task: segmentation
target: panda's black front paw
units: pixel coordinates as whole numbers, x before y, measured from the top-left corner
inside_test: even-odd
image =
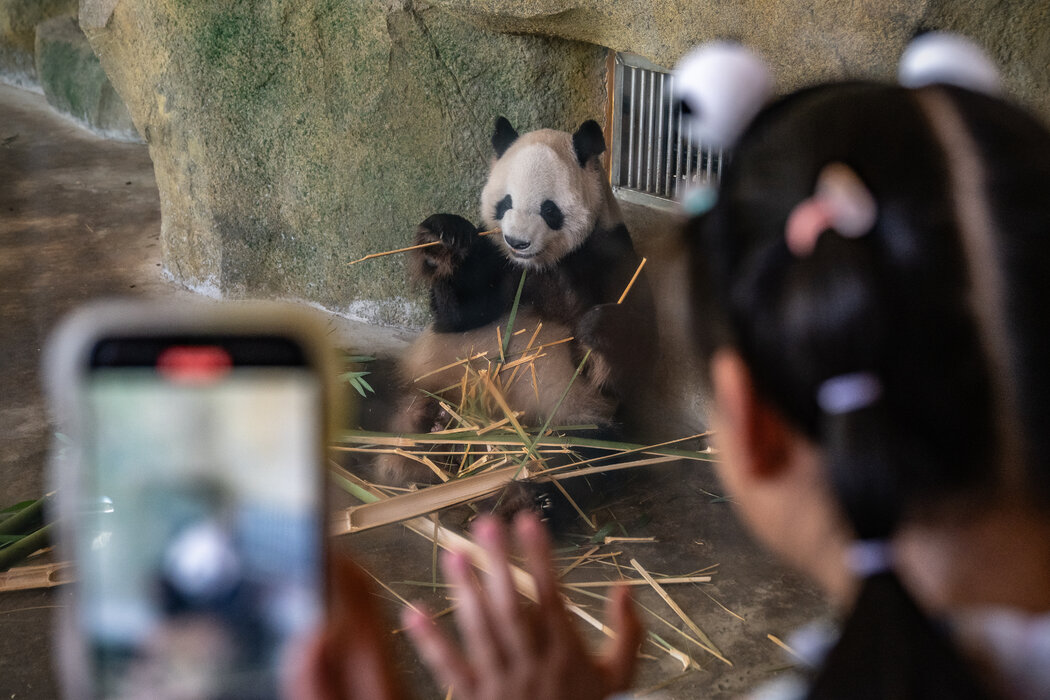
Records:
[[[425,280],[436,278],[442,279],[451,277],[466,258],[472,247],[478,238],[478,230],[472,223],[460,216],[451,214],[434,214],[423,221],[418,227],[415,238],[415,244],[427,246],[413,251],[416,277]]]
[[[637,374],[651,361],[655,340],[653,331],[647,327],[646,319],[642,319],[626,306],[613,303],[596,305],[584,313],[576,325],[575,334],[579,348],[590,353],[583,372],[593,382],[615,395],[620,395],[630,381],[630,375]]]
[[[492,514],[509,523],[520,512],[532,512],[543,521],[550,522],[554,516],[559,515],[553,487],[549,484],[542,484],[532,481],[511,481],[497,493],[476,504],[478,514]]]

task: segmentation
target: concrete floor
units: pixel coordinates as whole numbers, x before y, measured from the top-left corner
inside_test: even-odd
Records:
[[[83,301],[101,296],[192,297],[164,275],[159,256],[160,205],[146,146],[103,141],[50,112],[40,96],[0,85],[0,323],[0,506],[40,496],[46,488],[43,473],[50,430],[39,382],[40,350],[57,318]],[[668,587],[668,592],[734,663],[731,668],[685,642],[655,617],[646,617],[649,627],[697,659],[697,667],[686,672],[650,646],[640,666],[639,688],[662,687],[667,697],[735,697],[787,666],[784,655],[766,636],[786,637],[793,628],[827,612],[817,592],[756,548],[737,523],[728,504],[714,496],[720,489],[708,466],[694,463],[663,468],[620,489],[598,515],[601,520],[621,522],[632,537],[655,537],[656,543],[616,547],[620,563],[636,556],[650,571],[679,576],[715,565],[712,584]],[[0,594],[0,700],[57,697],[51,663],[51,614],[69,603],[69,589],[57,589]],[[402,582],[432,580],[430,545],[397,525],[341,539],[336,548],[349,549],[377,576],[407,598],[429,600],[433,609],[446,607],[440,594]],[[332,317],[333,336],[345,347],[383,354],[393,352],[409,337],[403,333],[365,327]],[[440,697],[398,635],[396,643],[406,678],[419,697]],[[676,627],[683,627],[653,592],[639,589],[635,598]],[[586,535],[568,532],[559,544],[575,552]],[[365,405],[364,416],[381,414],[380,400]],[[593,569],[577,573],[581,580],[599,577]],[[449,513],[445,522],[456,523],[462,514]]]

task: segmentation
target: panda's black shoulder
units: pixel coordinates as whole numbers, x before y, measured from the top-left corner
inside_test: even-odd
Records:
[[[639,260],[628,230],[623,223],[610,227],[596,226],[586,240],[561,261],[562,265],[587,271],[587,274],[597,277],[604,277],[610,274],[618,275],[621,267],[629,267],[633,270]]]
[[[597,225],[585,242],[585,245],[590,245],[592,254],[617,258],[632,257],[636,254],[630,234],[625,224],[621,223],[608,228]]]

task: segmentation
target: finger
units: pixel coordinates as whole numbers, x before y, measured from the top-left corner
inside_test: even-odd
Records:
[[[283,697],[305,700],[326,700],[332,697],[323,661],[324,638],[321,633],[317,633],[314,637],[295,651],[293,660],[290,665],[291,670],[283,684]]]
[[[545,656],[556,657],[565,654],[577,654],[583,651],[582,641],[563,600],[553,568],[550,541],[546,528],[534,513],[521,513],[515,518],[514,527],[529,572],[536,586],[537,604],[536,614],[531,617],[534,648],[543,647]]]
[[[402,614],[402,622],[406,629],[411,640],[434,677],[444,686],[457,688],[463,696],[470,696],[474,683],[474,676],[470,665],[454,644],[437,627],[422,609],[406,608]]]
[[[380,613],[371,580],[365,572],[348,559],[336,558],[333,562],[333,591],[335,595],[330,619],[321,643],[320,678],[328,697],[361,697],[383,699],[403,696],[391,653],[387,644],[389,627]]]
[[[527,642],[522,637],[524,622],[520,604],[521,598],[514,586],[508,561],[508,549],[503,527],[497,519],[491,516],[480,516],[476,522],[474,528],[475,539],[488,553],[488,564],[486,575],[487,590],[492,606],[492,613],[495,617],[493,628],[501,637],[511,653],[522,651]]]
[[[626,585],[614,588],[606,607],[606,619],[617,636],[609,640],[599,663],[606,683],[605,692],[612,693],[626,690],[630,687],[636,667],[639,648],[643,640],[644,630]]]
[[[530,512],[522,512],[515,517],[514,526],[516,535],[522,549],[527,569],[534,579],[537,591],[537,601],[543,611],[563,610],[557,582],[553,572],[550,541],[546,529],[535,514]]]
[[[503,656],[499,648],[499,640],[493,632],[490,612],[490,604],[484,591],[479,585],[474,575],[467,555],[462,552],[449,551],[442,558],[442,566],[446,580],[452,584],[457,603],[454,613],[458,629],[466,648],[467,656],[478,663],[500,668]]]

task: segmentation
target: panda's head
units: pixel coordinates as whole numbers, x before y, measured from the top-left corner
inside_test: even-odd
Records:
[[[586,121],[575,134],[547,129],[519,135],[504,117],[498,117],[492,140],[495,156],[481,199],[482,218],[488,229],[498,227],[503,231],[498,243],[509,260],[524,267],[545,268],[554,264],[585,241],[608,205],[604,190],[608,187],[598,157],[606,148],[600,126],[595,121]]]

